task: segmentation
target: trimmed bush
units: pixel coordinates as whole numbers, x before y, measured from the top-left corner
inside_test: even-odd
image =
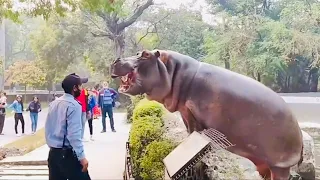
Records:
[[[162,180],[164,177],[164,167],[163,160],[174,148],[174,147],[173,143],[167,140],[163,140],[161,141],[154,141],[149,144],[146,148],[146,151],[144,156],[142,157],[140,165],[142,169],[141,176],[144,180]]]
[[[156,117],[149,116],[147,117],[143,117],[133,123],[130,133],[130,138],[129,140],[132,147],[131,150],[131,156],[136,160],[140,159],[142,157],[141,156],[144,152],[145,147],[152,142],[159,139],[163,133],[163,131],[161,127],[161,119]]]
[[[145,99],[143,99],[137,104],[135,109],[134,110],[132,118],[133,120],[134,121],[142,117],[150,116],[157,117],[161,118],[162,119],[163,114],[164,116],[164,109],[162,105],[154,101],[149,101]]]
[[[133,162],[134,174],[136,180],[145,179],[156,180],[164,175],[164,166],[162,161],[165,156],[172,150],[173,144],[169,141],[162,138],[164,132],[163,119],[164,109],[162,105],[154,101],[150,101],[143,99],[136,106],[133,112],[132,120],[132,125],[130,133],[129,140],[131,148],[131,154]]]
[[[130,99],[131,102],[130,103],[127,107],[127,121],[128,123],[132,123],[132,119],[133,111],[135,107],[139,102],[141,100],[145,98],[145,96],[143,95],[139,95],[137,96],[131,96]]]

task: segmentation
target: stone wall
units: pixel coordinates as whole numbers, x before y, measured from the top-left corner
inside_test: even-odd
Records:
[[[250,161],[246,159],[236,155],[224,150],[219,150],[221,151],[212,152],[206,155],[203,159],[201,163],[203,168],[205,168],[206,178],[211,179],[217,180],[234,179],[253,179],[258,180],[262,179],[259,174],[256,170],[254,164]],[[179,113],[167,113],[165,119],[165,126],[167,130],[165,136],[170,139],[177,143],[181,143],[188,135],[186,128],[183,122]]]
[[[220,180],[229,179],[250,179],[261,180],[263,179],[259,174],[254,164],[250,160],[224,150],[218,150],[208,154],[203,158],[202,162],[204,165],[206,174],[208,179]],[[303,153],[304,159],[302,163],[299,167],[293,167],[292,170],[298,173],[305,179],[314,179],[315,175],[315,162],[314,145],[312,137],[303,130],[304,147],[304,151]],[[181,143],[188,135],[186,128],[181,117],[179,113],[171,113],[167,112],[165,119],[165,127],[166,131],[165,136],[170,139],[177,143]]]

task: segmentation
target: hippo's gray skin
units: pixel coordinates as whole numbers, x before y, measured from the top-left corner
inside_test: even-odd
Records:
[[[223,133],[235,146],[227,149],[228,151],[250,159],[257,167],[257,169],[262,177],[269,177],[273,180],[289,180],[289,168],[301,162],[303,145],[302,134],[296,119],[282,98],[269,88],[251,78],[216,66],[205,63],[201,63],[190,57],[173,51],[163,51],[157,50],[151,51],[145,50],[135,56],[124,58],[119,58],[112,64],[112,78],[121,77],[122,81],[119,91],[126,94],[135,95],[146,93],[148,99],[157,101],[163,104],[171,112],[179,111],[181,114],[189,133],[196,131],[201,131],[208,128],[213,128]]]

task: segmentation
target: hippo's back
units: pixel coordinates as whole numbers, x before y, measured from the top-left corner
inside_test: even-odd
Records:
[[[253,79],[225,69],[203,63],[194,80],[194,86],[198,88],[192,88],[190,95],[193,100],[194,105],[198,109],[193,109],[193,113],[198,120],[201,121],[206,128],[216,128],[222,132],[232,141],[236,142],[236,150],[241,151],[245,154],[251,154],[262,159],[272,166],[287,167],[294,165],[299,161],[302,148],[302,134],[296,119],[288,106],[280,96],[269,88]]]

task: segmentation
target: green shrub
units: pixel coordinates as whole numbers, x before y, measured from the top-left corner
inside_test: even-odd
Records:
[[[143,99],[137,104],[135,109],[134,109],[132,118],[133,120],[134,121],[140,118],[141,117],[151,116],[156,117],[162,118],[162,117],[164,113],[164,109],[162,105],[154,101],[149,101],[145,99]]]
[[[174,148],[174,147],[173,143],[167,140],[163,140],[161,141],[154,141],[152,142],[146,147],[146,151],[144,156],[142,157],[140,167],[141,165],[142,170],[140,174],[141,177],[145,180],[162,180],[164,176],[164,167],[163,160]]]
[[[163,130],[161,126],[162,125],[161,120],[160,118],[152,117],[153,116],[149,116],[147,117],[143,117],[138,120],[134,122],[131,128],[129,141],[131,146],[132,146],[131,151],[131,155],[134,159],[135,160],[139,159],[141,156],[140,156],[143,152],[144,148],[151,142],[159,139],[163,133]]]
[[[133,109],[132,124],[129,139],[130,144],[131,148],[131,155],[133,162],[134,174],[136,180],[143,179],[156,179],[153,177],[158,177],[163,176],[164,170],[162,160],[171,149],[172,145],[167,141],[163,141],[162,136],[164,132],[163,124],[164,124],[162,117],[164,113],[164,109],[162,105],[154,101],[150,101],[143,99],[136,105],[134,111]],[[156,163],[156,165],[152,167],[149,163]],[[158,152],[154,151],[158,148]],[[157,154],[155,157],[155,153]]]
[[[135,107],[139,102],[141,100],[145,98],[145,95],[139,95],[135,96],[131,96],[130,99],[131,102],[130,103],[127,107],[127,122],[130,123],[132,122],[132,119],[133,111]]]

